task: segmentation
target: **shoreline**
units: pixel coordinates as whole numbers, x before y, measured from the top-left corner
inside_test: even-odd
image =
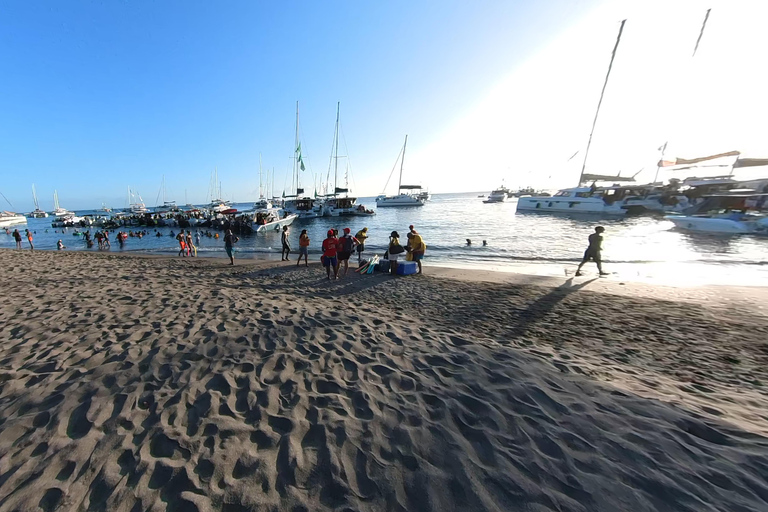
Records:
[[[278,510],[404,510],[408,511],[509,510],[522,507],[596,511],[710,508],[762,508],[763,468],[768,467],[768,349],[763,287],[670,287],[590,278],[573,279],[425,266],[426,276],[351,275],[329,282],[317,261],[306,267],[261,260],[190,258],[145,254],[30,251],[0,250],[6,296],[0,317],[0,439],[0,504],[11,509],[45,507],[72,508],[210,510],[268,507]]]

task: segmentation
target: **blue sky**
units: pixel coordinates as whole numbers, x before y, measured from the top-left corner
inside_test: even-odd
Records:
[[[311,173],[327,175],[337,101],[341,101],[342,154],[347,154],[358,195],[379,193],[408,132],[410,154],[435,136],[443,125],[458,117],[487,87],[592,5],[589,1],[511,2],[331,2],[179,1],[29,2],[20,0],[3,3],[0,19],[0,157],[1,189],[18,210],[31,210],[31,183],[35,183],[43,208],[50,209],[55,188],[65,207],[82,208],[106,203],[124,207],[127,186],[135,187],[149,205],[155,203],[163,174],[169,199],[205,201],[211,172],[217,167],[225,197],[250,201],[258,190],[259,152],[265,168],[276,169],[276,191],[281,192],[291,165],[296,100],[300,101],[302,146],[309,168],[302,180],[312,182]],[[461,190],[465,185],[432,183],[432,190]]]
[[[532,185],[547,188],[573,184],[582,157],[565,162],[575,151],[583,151],[620,19],[628,18],[587,167],[594,172],[636,172],[659,159],[656,150],[666,139],[677,156],[742,149],[765,158],[765,130],[755,122],[768,116],[761,52],[768,40],[760,24],[768,14],[762,4],[741,0],[712,0],[713,12],[697,59],[689,58],[706,7],[696,0],[629,2],[604,0],[319,2],[85,1],[78,2],[10,0],[0,4],[0,190],[20,212],[32,210],[31,185],[35,183],[43,209],[51,209],[54,188],[66,208],[124,207],[128,185],[139,191],[148,205],[155,205],[164,174],[168,200],[206,202],[211,173],[217,167],[225,199],[256,200],[260,152],[265,169],[275,169],[275,193],[290,185],[296,100],[301,103],[300,137],[307,170],[301,177],[306,189],[328,172],[337,102],[341,102],[341,167],[351,167],[353,193],[364,197],[381,193],[407,133],[409,137],[404,181],[427,184],[433,192],[489,190],[503,180],[510,186]]]

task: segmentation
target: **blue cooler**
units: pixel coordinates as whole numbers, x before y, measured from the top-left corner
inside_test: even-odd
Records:
[[[400,275],[409,275],[416,274],[418,270],[418,266],[416,262],[412,261],[398,261],[397,274]]]

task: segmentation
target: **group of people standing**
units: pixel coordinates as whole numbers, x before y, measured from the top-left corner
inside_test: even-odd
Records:
[[[22,246],[22,236],[18,229],[14,229],[12,234],[16,243],[16,248],[21,250]],[[33,237],[32,233],[29,229],[25,229],[25,235],[27,239],[30,246],[30,250],[34,250]],[[6,229],[6,234],[8,231]]]
[[[197,249],[193,241],[191,231],[187,230],[188,231],[181,230],[175,237],[179,243],[179,247],[180,247],[178,255],[180,257],[193,257],[197,255]],[[200,235],[198,231],[196,234],[196,240],[199,245],[200,240]]]
[[[421,236],[411,224],[407,236],[407,242],[404,247],[400,242],[400,236],[397,231],[393,231],[390,235],[388,250],[385,256],[390,263],[390,273],[396,274],[398,265],[398,261],[401,255],[405,253],[405,260],[417,262],[418,269],[417,274],[422,274],[422,262],[426,249],[426,245]]]

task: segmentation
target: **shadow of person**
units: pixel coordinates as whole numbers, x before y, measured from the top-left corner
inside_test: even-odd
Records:
[[[578,284],[574,284],[572,276],[558,287],[552,289],[546,294],[535,301],[517,315],[516,322],[512,326],[511,334],[516,337],[520,336],[524,336],[531,327],[545,319],[556,306],[570,294],[583,288],[592,282],[598,279],[597,277],[590,279]]]

